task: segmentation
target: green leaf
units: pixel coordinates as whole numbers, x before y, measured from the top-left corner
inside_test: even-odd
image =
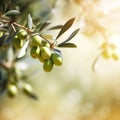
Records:
[[[75,19],[76,18],[71,18],[73,19],[68,20],[64,25],[58,34],[56,38],[57,39],[65,32],[71,27]]]
[[[32,29],[33,25],[33,21],[31,15],[29,13],[28,18],[28,28],[31,29]]]
[[[49,34],[44,34],[40,36],[43,37],[45,39],[49,40],[53,40],[53,36]]]
[[[29,40],[27,41],[26,42],[20,51],[17,58],[19,58],[24,57],[24,56],[26,53],[27,48],[29,44]]]
[[[49,29],[49,30],[53,30],[62,29],[63,25],[58,25],[54,26],[50,28]]]
[[[4,14],[7,16],[16,15],[17,15],[21,13],[17,10],[10,10]]]
[[[80,29],[75,29],[77,30],[73,31],[71,35],[63,42],[61,44],[65,43],[69,41],[78,33]]]
[[[39,30],[40,31],[41,31],[47,27],[47,26],[51,24],[51,21],[47,21],[42,24],[42,22]]]
[[[77,46],[73,43],[61,43],[63,44],[59,44],[58,47],[62,47],[71,48],[76,48]]]

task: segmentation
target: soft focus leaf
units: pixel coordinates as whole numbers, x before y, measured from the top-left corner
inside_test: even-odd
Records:
[[[51,30],[55,30],[63,28],[63,25],[58,25],[54,26],[48,29]]]
[[[29,13],[28,18],[28,25],[29,29],[32,29],[33,25],[33,23],[31,15]]]
[[[110,56],[107,50],[105,50],[101,53],[104,59],[109,59],[110,57]]]
[[[72,48],[76,48],[77,46],[73,43],[66,43],[62,44],[59,44],[58,47],[64,47],[69,48],[67,47]]]
[[[41,24],[39,31],[41,31],[47,27],[47,26],[51,24],[51,22],[50,21],[46,21],[46,22],[42,24],[41,22],[40,26]]]
[[[53,36],[49,34],[45,34],[40,36],[42,36],[42,37],[48,40],[49,38],[49,40],[53,40]]]
[[[58,34],[56,38],[57,39],[65,32],[71,27],[75,19],[76,18],[71,18],[73,19],[68,20],[64,25]]]
[[[111,57],[115,60],[117,60],[115,61],[119,60],[119,56],[115,53],[113,53]]]
[[[26,42],[20,51],[17,58],[19,58],[23,57],[26,53],[27,48],[29,44],[29,41],[26,41]]]
[[[11,10],[5,13],[6,16],[17,15],[21,13],[17,10]]]

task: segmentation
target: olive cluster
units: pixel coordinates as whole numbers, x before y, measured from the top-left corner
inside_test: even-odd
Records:
[[[43,70],[46,72],[50,72],[53,68],[54,65],[58,66],[62,65],[63,61],[62,56],[60,52],[56,52],[54,48],[52,46],[51,48],[51,43],[50,43],[46,40],[42,39],[38,34],[33,34],[35,35],[30,35],[30,53],[31,57],[35,59],[39,59],[40,62],[43,63]],[[13,47],[16,49],[20,49],[22,48],[24,44],[24,40],[26,39],[28,35],[27,31],[26,31],[22,29],[20,29],[16,34],[13,39],[12,42]]]
[[[24,41],[27,37],[27,32],[24,30],[22,29],[21,28],[13,38],[12,40],[12,44],[15,49],[21,49],[23,47],[24,43]]]
[[[12,98],[16,96],[18,93],[19,89],[20,89],[18,85],[16,84],[10,83],[12,84],[8,84],[7,89],[8,96]],[[33,89],[31,85],[27,83],[22,83],[21,90],[22,88],[22,90],[25,94],[35,98],[34,90]]]
[[[35,58],[39,59],[40,62],[43,63],[43,70],[46,72],[50,72],[53,68],[54,65],[58,66],[62,65],[63,61],[61,54],[58,53],[54,51],[54,48],[51,48],[50,43],[47,41],[43,39],[40,39],[42,38],[38,35],[34,35],[31,40],[30,46],[31,44],[30,54],[32,58],[37,59]]]

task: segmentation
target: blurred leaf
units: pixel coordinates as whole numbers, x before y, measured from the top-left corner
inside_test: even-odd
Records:
[[[118,61],[116,60],[119,60],[119,57],[116,53],[112,53],[112,56],[111,56],[114,60]]]
[[[62,29],[63,27],[63,25],[58,25],[54,26],[48,29],[51,30]]]
[[[42,37],[48,40],[49,38],[49,40],[53,40],[53,36],[49,34],[45,34],[40,36],[42,36]]]
[[[0,38],[0,48],[2,46],[6,37],[6,35],[2,35]]]
[[[28,39],[20,51],[17,58],[19,58],[23,57],[26,53],[27,48],[29,44],[29,43]]]
[[[73,43],[61,43],[63,44],[59,44],[58,47],[64,47],[69,48],[67,47],[72,48],[76,48],[77,46]]]
[[[76,18],[71,18],[73,19],[68,20],[64,25],[58,34],[56,38],[57,39],[65,32],[71,27],[75,19]]]
[[[0,27],[0,31],[7,32],[8,32],[8,29],[3,27]]]
[[[62,55],[61,51],[57,49],[54,49],[54,52],[58,54]]]
[[[32,29],[33,25],[33,23],[31,15],[29,13],[28,18],[28,28],[31,29]]]
[[[10,10],[4,14],[7,16],[16,15],[17,15],[21,13],[17,10]]]
[[[109,59],[110,57],[109,53],[106,49],[101,52],[103,53],[101,53],[104,59]]]
[[[40,26],[41,24],[39,31],[41,31],[47,27],[47,26],[51,24],[51,22],[49,21],[47,21],[42,24],[41,22]]]

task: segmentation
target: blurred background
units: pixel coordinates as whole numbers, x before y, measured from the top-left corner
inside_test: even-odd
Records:
[[[25,119],[34,120],[120,120],[120,61],[112,59],[105,59],[100,52],[100,48],[101,44],[105,42],[113,44],[116,46],[115,52],[119,59],[120,51],[120,29],[119,25],[120,17],[120,0],[34,0],[36,1],[28,0],[25,1],[21,0],[16,1],[19,6],[24,6],[22,10],[25,9],[24,16],[29,12],[35,17],[40,17],[44,20],[52,20],[54,25],[60,24],[64,24],[69,18],[76,17],[75,22],[71,28],[61,37],[59,38],[58,42],[70,35],[71,32],[77,28],[80,28],[80,32],[73,38],[72,42],[76,44],[78,48],[59,48],[62,52],[64,61],[62,67],[54,67],[53,71],[49,73],[45,73],[42,68],[42,64],[38,61],[32,59],[28,56],[23,62],[18,63],[18,66],[25,70],[26,73],[31,75],[26,81],[31,84],[32,84],[36,94],[38,95],[39,99],[37,102],[32,99],[30,99],[22,94],[17,95],[14,99],[8,98],[6,94],[2,94],[0,97],[0,120],[27,120]],[[28,3],[27,10],[24,5],[26,1]],[[50,31],[54,36],[57,31]]]

